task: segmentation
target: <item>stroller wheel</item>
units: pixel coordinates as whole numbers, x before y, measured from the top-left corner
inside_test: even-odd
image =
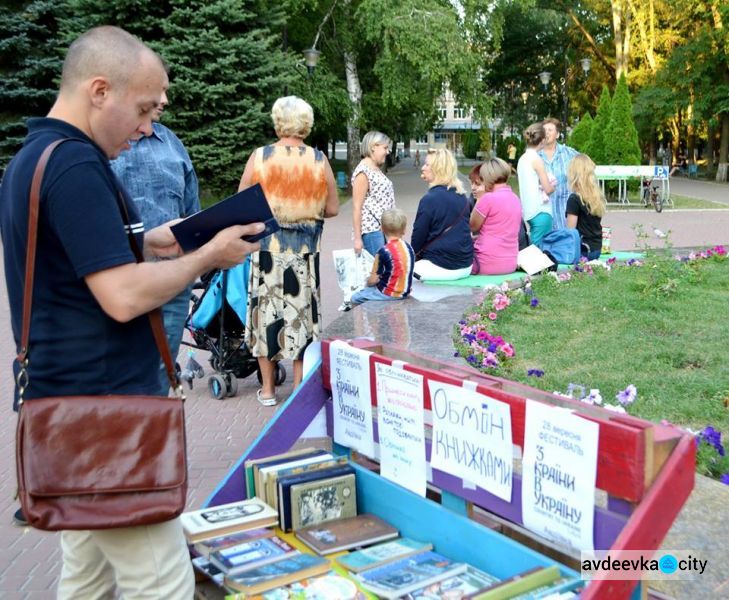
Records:
[[[275,385],[282,385],[286,381],[287,373],[285,368],[279,361],[275,368]],[[259,384],[263,384],[262,375],[260,369],[257,369],[256,373]]]
[[[208,388],[213,398],[221,400],[228,395],[228,385],[225,379],[222,375],[216,373],[211,375],[208,381]]]
[[[287,374],[286,370],[285,370],[284,366],[277,362],[275,373],[275,382],[277,386],[281,385],[285,382]]]
[[[236,395],[238,390],[238,381],[234,374],[230,373],[231,374],[226,374],[225,378],[227,383],[227,391],[226,396],[230,397]]]

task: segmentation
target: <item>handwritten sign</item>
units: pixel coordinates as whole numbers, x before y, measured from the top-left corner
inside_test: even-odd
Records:
[[[510,408],[508,404],[465,388],[429,380],[433,422],[431,464],[434,468],[461,477],[465,483],[474,484],[506,501],[511,502],[513,473],[512,468],[513,450],[512,445]]]
[[[375,368],[377,396],[381,475],[386,478],[424,497],[426,492],[426,460],[424,426],[423,391],[423,376],[387,365],[376,363]]]
[[[352,347],[341,341],[335,341],[330,344],[330,365],[331,375],[330,379],[333,402],[333,436],[335,442],[360,452],[372,458],[376,458],[373,438],[369,359],[371,353]]]
[[[553,541],[580,551],[594,550],[593,525],[595,504],[594,500],[599,429],[598,424],[579,417],[564,409],[527,400],[522,483],[522,510],[524,526]]]

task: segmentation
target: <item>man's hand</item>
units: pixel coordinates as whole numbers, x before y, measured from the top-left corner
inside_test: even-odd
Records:
[[[173,258],[179,256],[183,253],[180,247],[171,231],[170,227],[183,219],[175,219],[146,232],[144,238],[144,254],[147,256],[153,256],[163,258]]]
[[[249,254],[260,250],[260,242],[251,243],[243,240],[241,236],[253,235],[264,231],[265,226],[262,222],[245,225],[235,225],[222,230],[209,242],[200,249],[209,253],[213,268],[227,269],[242,263]]]
[[[376,285],[379,281],[379,275],[375,274],[371,274],[368,278],[366,282],[368,287],[371,287]]]

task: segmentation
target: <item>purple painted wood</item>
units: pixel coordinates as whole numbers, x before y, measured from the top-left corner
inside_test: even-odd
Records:
[[[291,448],[324,405],[331,394],[323,387],[321,369],[316,369],[304,382],[269,422],[265,429],[229,473],[224,481],[211,497],[207,505],[211,506],[238,501],[246,497],[245,484],[245,461],[285,452]]]
[[[609,511],[624,515],[629,516],[633,513],[635,508],[634,504],[624,499],[608,496],[607,507]]]

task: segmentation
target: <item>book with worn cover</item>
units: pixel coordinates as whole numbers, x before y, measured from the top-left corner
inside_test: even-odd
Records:
[[[187,541],[193,544],[206,539],[230,534],[246,530],[270,526],[278,524],[278,516],[277,512],[257,498],[246,500],[183,513],[180,518]]]
[[[252,596],[245,596],[246,600],[366,600],[367,596],[356,585],[352,580],[333,571],[326,574],[305,579]],[[239,599],[244,597],[240,594]]]
[[[555,565],[547,567],[536,567],[517,574],[502,581],[497,582],[485,589],[468,596],[474,600],[505,600],[519,595],[554,582],[560,578],[559,568]]]
[[[250,595],[261,593],[275,588],[284,586],[303,579],[326,573],[332,568],[327,559],[309,554],[298,553],[290,557],[235,574],[226,575],[224,579],[224,585],[235,592],[243,592]]]
[[[209,557],[210,554],[228,547],[240,544],[260,538],[271,537],[275,534],[273,529],[267,528],[256,529],[243,531],[228,535],[207,539],[194,544],[193,548],[200,556]]]
[[[446,557],[432,551],[428,551],[375,568],[363,571],[357,575],[365,588],[383,598],[390,599],[399,598],[411,592],[465,572],[468,566],[464,563],[457,563]]]
[[[421,542],[408,538],[400,538],[378,544],[338,557],[334,559],[338,564],[350,571],[357,573],[367,569],[378,567],[422,552],[432,550],[432,544]]]
[[[278,478],[279,518],[280,526],[285,531],[292,531],[292,509],[290,489],[294,485],[306,483],[319,480],[331,479],[331,478],[349,474],[354,474],[354,469],[350,464],[346,463],[324,469],[313,471],[309,471],[287,477]]]
[[[242,225],[259,222],[264,223],[265,227],[264,231],[255,235],[243,236],[248,241],[253,242],[261,239],[279,230],[280,227],[273,214],[260,184],[256,184],[184,219],[170,228],[181,248],[186,252],[194,251],[210,241],[217,233],[226,228],[235,225]]]
[[[291,508],[291,526],[294,531],[305,527],[338,519],[356,516],[357,510],[355,473],[350,473],[345,475],[326,478],[299,484],[291,485],[289,492],[289,497]]]
[[[308,447],[306,448],[301,448],[270,456],[247,460],[244,464],[246,472],[246,485],[247,497],[251,498],[255,496],[261,497],[262,492],[260,489],[259,472],[260,468],[271,465],[284,463],[307,456],[320,455],[326,451]]]
[[[276,500],[272,490],[274,486],[273,482],[277,481],[279,471],[287,470],[294,467],[299,467],[331,460],[334,457],[329,453],[322,450],[315,450],[310,454],[304,455],[271,465],[260,466],[258,470],[258,479],[260,486],[258,497],[271,506],[277,508]]]
[[[398,530],[375,515],[365,513],[353,517],[307,527],[296,532],[296,537],[319,554],[323,555],[368,545],[398,537]]]
[[[272,537],[249,541],[214,552],[210,556],[210,562],[226,574],[233,574],[254,568],[258,566],[283,559],[292,556],[297,553],[296,549],[275,535]]]
[[[286,466],[276,471],[275,476],[267,478],[266,485],[266,497],[272,500],[268,503],[277,510],[279,506],[278,493],[278,479],[300,474],[307,472],[311,472],[347,464],[350,460],[345,456],[338,456],[340,457],[326,459],[301,465],[291,466]]]
[[[499,581],[497,577],[468,565],[466,571],[454,576],[431,584],[409,593],[402,598],[405,600],[433,600],[440,599],[445,600],[453,598],[464,598],[471,594],[477,593],[482,590]]]
[[[199,572],[203,574],[217,585],[221,586],[223,585],[224,573],[215,566],[211,564],[207,557],[200,556],[193,559],[192,562],[193,567]]]

